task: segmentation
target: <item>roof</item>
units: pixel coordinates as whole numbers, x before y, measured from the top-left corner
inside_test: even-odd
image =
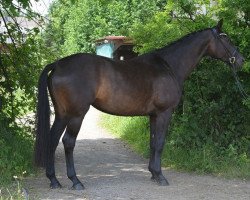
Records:
[[[106,36],[100,39],[98,39],[95,41],[97,45],[98,44],[107,43],[111,41],[117,42],[125,44],[133,44],[133,42],[131,38],[124,36]]]

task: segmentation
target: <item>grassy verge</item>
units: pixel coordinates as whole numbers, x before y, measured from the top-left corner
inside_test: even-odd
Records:
[[[185,148],[176,144],[176,137],[174,137],[174,133],[170,133],[162,155],[162,165],[165,167],[169,167],[180,170],[189,171],[193,171],[199,173],[208,173],[225,177],[232,178],[250,179],[250,160],[245,153],[239,155],[232,149],[226,149],[223,151],[209,142],[201,147],[196,149],[190,148]],[[147,158],[149,157],[149,127],[148,118],[144,117],[122,117],[114,116],[103,114],[101,122],[102,126],[118,137],[125,141],[137,152]]]
[[[3,187],[0,188],[0,200],[22,200],[29,199],[27,191],[23,188],[19,181],[16,181],[10,185]]]

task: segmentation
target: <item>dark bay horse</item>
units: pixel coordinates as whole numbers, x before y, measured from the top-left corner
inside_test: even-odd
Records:
[[[150,120],[150,144],[151,154],[148,168],[152,175],[152,179],[156,181],[159,185],[168,185],[168,182],[163,175],[161,169],[161,155],[165,141],[165,137],[172,113],[179,102],[182,94],[183,86],[184,81],[204,56],[209,56],[223,61],[235,68],[243,65],[244,59],[234,46],[230,41],[226,34],[222,33],[222,20],[214,27],[192,33],[173,43],[165,47],[154,52],[142,55],[130,60],[122,61],[115,61],[104,57],[88,54],[80,53],[66,57],[46,66],[41,75],[39,81],[38,91],[37,124],[35,151],[35,162],[37,166],[46,167],[46,175],[51,180],[50,188],[57,188],[61,186],[55,175],[54,160],[55,152],[60,137],[66,128],[63,138],[63,142],[65,150],[67,170],[67,175],[73,183],[73,189],[84,189],[83,185],[78,179],[74,168],[73,153],[76,140],[82,121],[90,106],[91,105],[100,110],[114,115],[131,116],[149,116]],[[50,111],[48,98],[47,87],[48,87],[55,111],[55,120],[50,130]]]

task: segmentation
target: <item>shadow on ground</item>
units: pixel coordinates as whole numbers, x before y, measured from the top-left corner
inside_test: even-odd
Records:
[[[126,196],[131,195],[128,191],[123,191],[135,184],[139,184],[141,182],[148,183],[150,187],[152,183],[150,180],[150,174],[147,169],[146,161],[127,148],[125,144],[116,139],[102,138],[98,139],[90,139],[78,140],[75,149],[74,154],[75,166],[78,177],[83,183],[86,189],[80,192],[69,190],[72,183],[66,178],[66,169],[63,146],[60,142],[56,154],[56,173],[59,180],[63,187],[62,189],[56,190],[48,189],[49,183],[48,179],[43,174],[36,179],[32,178],[32,186],[29,180],[26,181],[26,188],[31,192],[29,193],[35,195],[31,198],[53,199],[57,199],[54,193],[61,193],[60,199],[104,199],[113,199],[121,195],[121,193],[126,192],[125,197],[120,199],[126,199]],[[107,196],[104,198],[102,190],[110,190],[110,192],[105,192]]]
[[[64,188],[53,190],[49,189],[49,182],[43,170],[39,176],[35,177],[30,177],[25,180],[25,187],[30,195],[30,199],[46,199],[65,200],[69,199],[74,200],[82,199],[91,200],[150,200],[154,199],[159,200],[220,200],[224,199],[231,200],[249,200],[250,192],[250,182],[237,180],[228,180],[210,176],[200,176],[198,175],[178,172],[171,170],[163,170],[171,186],[164,187],[160,187],[150,180],[151,176],[147,168],[148,160],[142,158],[127,147],[126,144],[110,135],[107,131],[98,126],[98,122],[100,118],[100,112],[91,107],[85,118],[76,143],[74,154],[75,166],[78,177],[82,182],[86,189],[82,191],[73,191],[69,189],[72,185],[71,181],[66,177],[66,169],[63,146],[60,142],[56,152],[56,162],[55,164],[57,177]]]

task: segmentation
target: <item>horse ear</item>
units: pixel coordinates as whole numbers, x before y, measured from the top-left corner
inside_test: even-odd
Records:
[[[222,30],[223,20],[222,18],[218,23],[216,27],[219,32],[223,31]]]

